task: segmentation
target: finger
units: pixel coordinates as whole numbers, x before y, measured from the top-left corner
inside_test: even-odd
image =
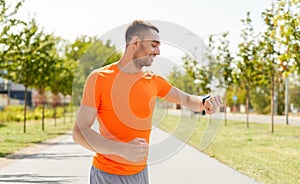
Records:
[[[215,110],[211,109],[213,110],[207,110],[206,113],[210,115],[214,114],[215,112]]]
[[[212,110],[208,110],[205,112],[209,115],[213,114]]]
[[[221,97],[219,96],[220,95],[216,96],[216,101],[218,104],[219,105],[223,104],[222,103]]]
[[[211,102],[213,107],[211,108],[214,109],[218,108],[221,104],[221,100],[219,96],[216,96],[212,98]]]
[[[209,110],[213,108],[213,103],[212,105],[211,99],[209,99],[206,104],[206,109]]]
[[[211,101],[210,100],[212,107],[211,105],[211,109],[213,109],[217,107],[217,104],[215,98],[212,98]]]

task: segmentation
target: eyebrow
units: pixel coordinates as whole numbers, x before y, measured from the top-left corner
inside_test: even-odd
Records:
[[[156,40],[153,40],[153,42],[160,44],[160,41]]]
[[[160,41],[156,40],[150,40],[148,41],[154,42],[160,45]]]
[[[140,41],[147,41],[156,43],[160,45],[162,43],[158,40],[152,39],[143,39]]]

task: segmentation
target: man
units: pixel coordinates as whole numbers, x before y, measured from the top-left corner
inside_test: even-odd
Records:
[[[149,138],[151,130],[152,113],[154,110],[156,97],[164,98],[165,100],[184,105],[195,111],[200,111],[205,110],[208,115],[214,113],[221,103],[220,96],[210,97],[205,100],[197,96],[187,94],[174,87],[165,79],[152,73],[142,71],[143,66],[151,66],[155,56],[160,54],[159,29],[149,23],[144,21],[135,21],[126,29],[126,48],[124,54],[121,59],[117,62],[94,71],[89,76],[85,84],[82,101],[78,113],[76,123],[73,130],[73,135],[74,141],[86,148],[96,153],[93,160],[93,164],[90,177],[90,183],[94,184],[111,183],[116,184],[120,183],[141,184],[148,183],[147,157],[148,151]],[[100,134],[96,133],[91,127],[96,117],[99,123]]]

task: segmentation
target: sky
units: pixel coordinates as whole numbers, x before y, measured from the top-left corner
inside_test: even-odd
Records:
[[[260,13],[270,6],[271,0],[171,0],[149,0],[147,1],[141,0],[51,0],[25,0],[25,2],[19,11],[17,16],[24,20],[28,20],[33,16],[40,25],[47,32],[71,41],[75,40],[75,38],[81,35],[97,36],[100,37],[106,33],[117,27],[131,22],[135,19],[165,21],[182,26],[202,38],[206,38],[211,34],[218,34],[225,31],[229,31],[230,47],[232,51],[236,50],[237,45],[240,41],[240,34],[242,27],[241,19],[245,19],[247,10],[251,13],[251,17],[253,21],[254,29],[257,32],[262,31],[263,27],[263,21]],[[173,56],[177,58],[181,56],[182,52],[170,48],[165,50],[161,49],[161,53],[167,53],[168,57]],[[17,0],[9,0],[9,2],[17,2]]]
[[[229,31],[232,40],[240,36],[241,24],[241,19],[245,18],[247,11],[250,11],[254,24],[255,28],[260,29],[262,25],[261,12],[270,6],[270,0],[178,0],[153,0],[149,1],[139,0],[51,0],[26,0],[18,13],[19,17],[29,20],[29,17],[35,17],[40,25],[47,31],[63,38],[73,40],[80,35],[101,35],[120,25],[126,24],[136,19],[168,21],[185,27],[195,33],[203,37],[212,34],[216,34],[225,31]],[[17,0],[8,0],[15,3]]]

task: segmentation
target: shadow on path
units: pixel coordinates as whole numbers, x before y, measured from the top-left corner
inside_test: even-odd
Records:
[[[60,184],[71,183],[79,179],[77,178],[79,177],[71,176],[63,176],[59,175],[55,176],[47,175],[29,174],[3,174],[5,175],[0,175],[0,183],[17,183],[15,182],[24,183],[39,183],[56,184]]]

